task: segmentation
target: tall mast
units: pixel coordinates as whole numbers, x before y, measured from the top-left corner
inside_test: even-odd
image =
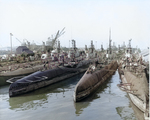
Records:
[[[109,52],[111,55],[111,40],[112,42],[111,37],[111,28],[109,31]]]
[[[111,27],[109,30],[109,40],[111,40]]]

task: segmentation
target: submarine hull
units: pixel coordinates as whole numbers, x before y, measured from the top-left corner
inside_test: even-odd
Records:
[[[111,62],[110,64],[99,70],[96,70],[91,73],[89,71],[89,69],[88,69],[80,80],[77,84],[75,88],[74,95],[73,93],[74,101],[76,102],[80,101],[87,97],[92,93],[105,81],[115,72],[118,67],[118,65],[116,61]]]

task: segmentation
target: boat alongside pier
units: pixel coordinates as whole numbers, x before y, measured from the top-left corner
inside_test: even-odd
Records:
[[[124,91],[127,92],[130,98],[134,105],[144,113],[144,118],[145,120],[149,120],[149,85],[148,80],[149,82],[146,72],[147,74],[147,66],[143,63],[142,59],[138,60],[138,59],[134,57],[134,60],[133,57],[128,58],[128,57],[123,60],[119,61],[119,66],[118,71],[120,75],[120,77],[122,81],[119,85],[118,83],[119,88]]]

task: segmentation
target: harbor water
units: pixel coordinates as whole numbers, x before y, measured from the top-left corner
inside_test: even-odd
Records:
[[[120,82],[118,71],[116,71],[114,75],[108,80],[103,83],[95,93],[94,93],[86,99],[80,102],[76,103],[73,100],[73,92],[76,85],[78,81],[79,81],[83,74],[78,75],[61,82],[45,87],[29,93],[22,95],[10,98],[9,95],[9,85],[1,86],[0,89],[0,120],[55,120],[135,120],[137,119],[131,105],[131,102],[126,92],[120,90],[117,86]]]

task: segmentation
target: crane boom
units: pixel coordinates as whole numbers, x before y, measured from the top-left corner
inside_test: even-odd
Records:
[[[56,43],[58,38],[65,33],[64,28],[65,30],[65,26],[61,31],[61,33],[58,29],[58,31],[55,36],[56,37],[52,40],[52,44],[53,50]]]
[[[22,43],[17,37],[16,39],[22,44]]]

